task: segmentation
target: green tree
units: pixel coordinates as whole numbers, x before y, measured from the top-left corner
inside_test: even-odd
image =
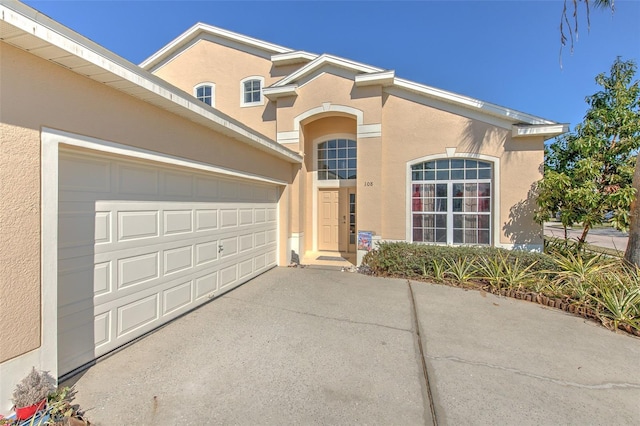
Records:
[[[586,98],[589,108],[582,123],[578,124],[573,132],[558,138],[546,148],[545,163],[545,176],[538,186],[539,191],[537,220],[542,222],[558,212],[564,228],[580,223],[583,229],[578,241],[579,248],[585,243],[588,232],[595,225],[604,222],[606,214],[613,214],[612,223],[617,229],[626,230],[630,223],[630,208],[637,190],[632,184],[640,140],[640,89],[638,81],[633,81],[637,65],[632,61],[623,61],[618,57],[611,67],[610,74],[599,74],[595,79],[601,90]]]

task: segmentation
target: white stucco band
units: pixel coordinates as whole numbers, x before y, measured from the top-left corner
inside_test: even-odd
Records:
[[[300,114],[293,119],[293,131],[278,131],[276,139],[279,144],[289,144],[298,143],[300,139],[300,123],[305,120],[315,115],[334,112],[335,113],[347,114],[356,118],[357,132],[357,138],[360,139],[381,137],[382,133],[382,124],[378,123],[364,124],[364,115],[363,111],[346,105],[337,105],[327,102],[319,106],[308,110]]]
[[[306,119],[315,115],[330,112],[347,114],[355,117],[357,126],[362,126],[364,123],[364,115],[363,111],[346,105],[337,105],[327,102],[319,106],[308,110],[295,117],[293,121],[293,131],[300,131],[300,123]]]
[[[382,137],[382,124],[364,124],[357,126],[357,139],[369,138]]]

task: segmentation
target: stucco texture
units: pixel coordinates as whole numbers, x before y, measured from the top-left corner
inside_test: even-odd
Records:
[[[206,40],[200,40],[170,61],[154,71],[155,74],[183,90],[189,94],[193,94],[193,88],[198,84],[205,82],[215,83],[215,107],[270,138],[275,139],[276,124],[275,119],[275,105],[271,103],[265,98],[263,105],[241,107],[241,80],[251,76],[260,76],[265,78],[265,88],[280,78],[271,76],[272,64],[270,60],[256,55],[245,53],[230,47],[216,44]]]
[[[0,174],[2,186],[0,264],[1,294],[0,307],[0,362],[38,347],[40,342],[40,131],[43,126],[158,152],[288,182],[292,180],[295,166],[231,138],[179,117],[8,45],[0,43],[0,61],[3,65],[0,80],[0,120],[2,124],[2,153]]]
[[[485,155],[499,158],[500,181],[493,184],[499,186],[500,206],[494,206],[499,212],[500,237],[496,244],[541,244],[541,227],[533,222],[534,200],[527,195],[531,185],[542,177],[541,170],[543,159],[543,141],[541,137],[513,139],[510,130],[423,105],[395,96],[388,95],[385,100],[383,112],[382,153],[384,160],[381,164],[383,185],[383,207],[382,233],[385,239],[406,239],[407,183],[407,164],[428,155],[440,154],[446,159],[446,148],[455,148],[455,154]]]
[[[40,207],[39,144],[23,142],[37,140],[39,132],[35,130],[0,124],[0,310],[0,363],[40,346],[41,298],[40,291]],[[4,82],[0,79],[0,89],[4,89]],[[5,99],[4,92],[1,98]]]

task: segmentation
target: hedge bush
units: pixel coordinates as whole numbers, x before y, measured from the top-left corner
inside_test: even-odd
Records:
[[[552,257],[543,253],[520,250],[509,250],[492,247],[466,246],[448,246],[430,245],[401,242],[380,242],[376,249],[371,251],[364,256],[362,263],[367,268],[375,275],[414,278],[433,274],[434,260],[441,262],[454,262],[465,257],[469,260],[479,261],[503,256],[507,262],[513,265],[517,258],[520,265],[533,265],[531,271],[557,271],[557,266]]]

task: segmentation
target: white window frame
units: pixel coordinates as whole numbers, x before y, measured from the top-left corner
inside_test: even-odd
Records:
[[[264,105],[264,101],[265,97],[263,93],[263,90],[265,86],[265,81],[264,77],[260,76],[250,76],[245,78],[240,81],[240,107],[248,107]],[[245,102],[245,91],[244,86],[245,82],[251,81],[256,80],[260,81],[260,100],[252,102]]]
[[[493,175],[491,180],[492,196],[490,219],[491,232],[490,237],[490,246],[502,247],[506,245],[500,243],[500,212],[501,208],[500,197],[500,159],[497,157],[471,153],[446,153],[430,155],[411,160],[406,163],[406,208],[405,225],[406,233],[405,235],[406,241],[413,242],[412,201],[412,171],[411,166],[417,164],[428,161],[443,159],[465,159],[489,162],[492,164]],[[450,226],[447,227],[447,237],[448,241],[452,241],[453,227],[452,221]],[[446,181],[432,181],[434,182],[444,183]]]
[[[215,83],[211,82],[202,82],[194,86],[193,91],[193,96],[195,97],[202,102],[206,104],[206,102],[202,101],[198,96],[197,92],[199,88],[207,86],[211,87],[211,104],[210,106],[215,108]]]
[[[331,180],[346,181],[353,181],[357,180],[357,172],[358,168],[357,163],[357,147],[358,145],[356,137],[352,137],[330,138],[323,137],[315,141],[314,146],[314,158],[315,160],[314,167],[316,175],[316,179],[320,182],[333,181]],[[318,153],[321,145],[330,141],[335,140],[336,142],[341,139],[349,141],[353,141],[355,143],[356,155],[355,159],[356,161],[356,165],[355,170],[356,174],[356,178],[336,179],[319,179],[319,174],[318,165],[319,157]],[[352,158],[348,156],[345,160],[349,160]],[[346,170],[349,170],[348,165]],[[336,156],[336,162],[338,159]]]
[[[317,166],[318,158],[318,147],[320,143],[333,139],[350,139],[356,141],[356,147],[358,150],[359,142],[356,134],[350,133],[337,133],[333,134],[326,134],[312,141],[312,155],[313,167],[311,172],[312,184],[312,229],[312,251],[318,251],[318,190],[323,189],[349,187],[357,187],[357,179],[350,179],[342,180],[338,179],[332,180],[318,180]],[[358,169],[358,163],[356,163],[356,174]]]

